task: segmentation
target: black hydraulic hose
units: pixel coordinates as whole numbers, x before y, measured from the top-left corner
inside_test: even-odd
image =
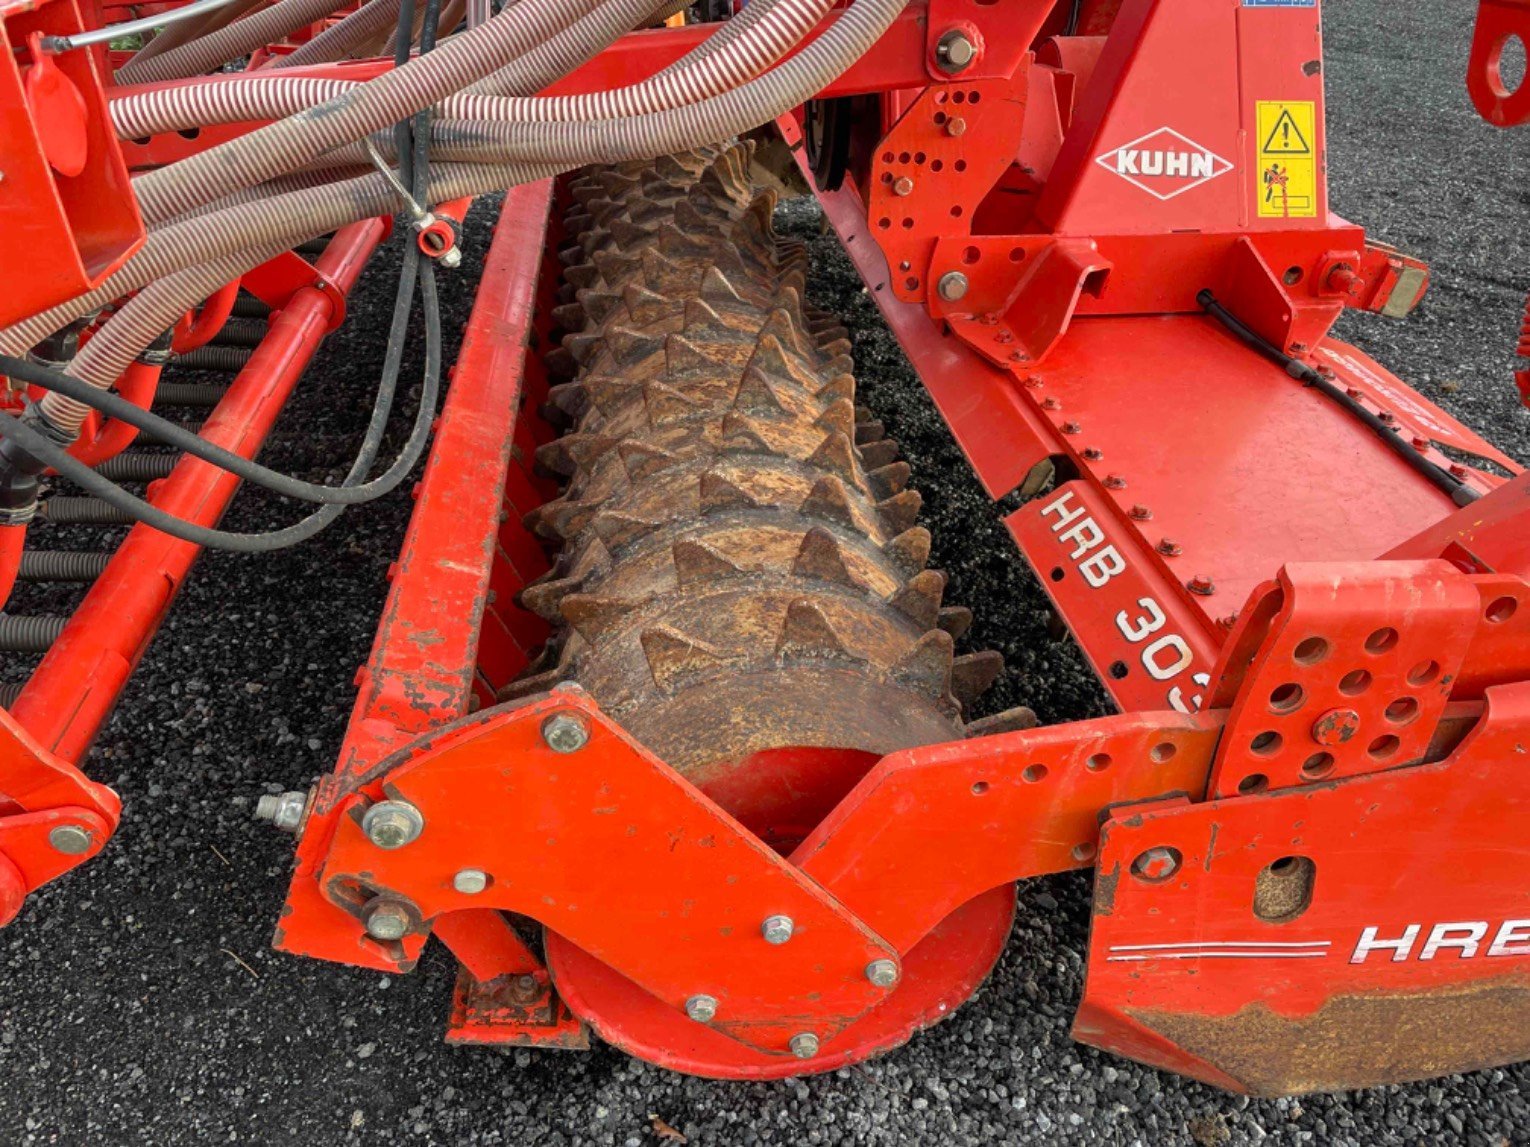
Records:
[[[1456,506],[1466,506],[1478,499],[1480,494],[1434,463],[1363,405],[1308,364],[1290,356],[1255,332],[1220,304],[1208,288],[1197,294],[1197,303],[1238,339],[1282,367],[1290,377],[1320,392],[1370,429],[1413,470],[1450,497]]]
[[[126,491],[78,461],[21,418],[0,415],[0,437],[56,470],[60,475],[134,519],[178,539],[207,548],[246,553],[270,552],[308,540],[332,523],[347,508],[341,504],[329,504],[295,524],[275,531],[251,534],[232,533],[188,522],[164,511]],[[381,494],[398,486],[423,456],[438,393],[441,353],[440,320],[433,266],[420,260],[418,249],[411,245],[406,253],[406,264],[418,265],[420,289],[426,329],[426,365],[417,430],[423,424],[426,434],[415,434],[388,470],[370,484]],[[356,482],[369,469],[376,450],[359,456],[346,482]],[[399,337],[390,339],[389,359],[395,380],[403,339],[400,331]]]

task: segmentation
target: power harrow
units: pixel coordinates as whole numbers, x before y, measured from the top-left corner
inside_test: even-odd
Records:
[[[460,963],[449,1041],[573,1050],[597,1037],[655,1063],[708,1077],[765,1079],[834,1069],[894,1049],[968,1000],[1007,944],[1018,880],[1093,868],[1092,927],[1077,1039],[1230,1089],[1270,1095],[1408,1080],[1530,1059],[1530,749],[1530,483],[1516,462],[1329,331],[1346,308],[1403,318],[1426,293],[1429,270],[1329,211],[1319,0],[762,0],[691,11],[652,1],[224,0],[121,6],[109,0],[0,0],[0,210],[39,263],[0,286],[0,603],[0,925],[16,919],[28,894],[108,848],[121,806],[80,764],[202,548],[259,552],[303,541],[424,469],[337,766],[310,789],[262,797],[257,815],[296,835],[296,866],[274,939],[279,950],[386,972],[409,972],[432,936]],[[848,331],[806,300],[807,251],[774,231],[777,185],[809,186],[1026,559],[1121,712],[1057,726],[981,707],[1001,658],[958,649],[972,612],[945,599],[908,463],[857,396]],[[253,460],[395,216],[408,229],[388,358],[365,441],[340,484],[309,483]],[[1503,128],[1530,119],[1530,85],[1515,88],[1505,52],[1530,33],[1526,0],[1482,0],[1467,84],[1480,113]],[[414,301],[424,312],[421,399],[402,452],[380,460]],[[320,509],[266,535],[217,528],[242,481]],[[472,264],[480,285],[443,398],[437,278]],[[490,249],[465,250],[460,223],[471,199],[503,192]]]

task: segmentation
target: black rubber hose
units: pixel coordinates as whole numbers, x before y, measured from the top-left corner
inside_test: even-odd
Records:
[[[120,396],[35,363],[0,355],[0,373],[80,401],[101,413],[136,427],[160,441],[226,470],[245,480],[283,496],[316,504],[355,505],[370,501],[392,490],[379,478],[370,482],[336,486],[312,483],[279,473],[206,440],[178,424],[153,413]],[[363,474],[369,468],[381,443],[391,409],[404,337],[390,337],[388,359],[367,433],[356,461]],[[428,438],[432,412],[421,406],[406,451]],[[414,275],[406,271],[399,287],[405,324],[412,299]],[[417,271],[421,261],[417,250],[406,256],[406,266]]]
[[[1319,391],[1369,428],[1412,469],[1449,496],[1456,506],[1466,506],[1477,500],[1480,494],[1431,461],[1372,412],[1309,365],[1290,356],[1255,332],[1217,302],[1213,293],[1208,288],[1197,295],[1197,302],[1235,337],[1282,367],[1289,376]]]
[[[184,521],[131,494],[96,473],[14,416],[0,417],[0,436],[53,467],[60,475],[133,518],[171,536],[202,547],[245,553],[269,552],[306,541],[331,524],[346,508],[344,504],[329,504],[299,522],[279,530],[255,534],[230,533]],[[426,369],[416,430],[423,426],[425,434],[415,433],[390,469],[367,485],[380,496],[400,484],[423,455],[436,402],[440,371],[440,321],[433,267],[421,261],[417,247],[411,246],[406,253],[406,265],[418,268],[426,328]],[[403,338],[390,338],[388,370],[396,381]],[[347,481],[354,481],[369,468],[376,451],[359,456]],[[402,291],[399,299],[407,305],[409,297]]]

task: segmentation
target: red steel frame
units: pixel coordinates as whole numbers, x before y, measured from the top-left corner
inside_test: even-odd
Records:
[[[555,492],[528,467],[548,429],[530,415],[546,391],[529,344],[551,291],[550,183],[509,194],[339,764],[312,795],[277,947],[367,967],[406,972],[434,933],[463,963],[449,1039],[582,1047],[587,1022],[620,1046],[685,1071],[758,1078],[831,1068],[901,1042],[966,999],[1002,946],[1011,881],[1072,868],[1097,867],[1088,983],[1076,1026],[1078,1038],[1230,1088],[1278,1093],[1412,1078],[1530,1057],[1530,923],[1522,907],[1527,846],[1514,829],[1530,800],[1520,761],[1530,722],[1530,569],[1523,510],[1527,481],[1514,462],[1327,331],[1344,306],[1406,314],[1428,282],[1422,264],[1379,246],[1327,210],[1317,6],[1167,0],[1085,4],[1081,29],[1107,38],[1038,40],[1055,19],[1046,0],[934,0],[910,8],[873,52],[823,95],[881,94],[884,136],[845,187],[818,198],[989,493],[1027,495],[1009,528],[1123,712],[1122,716],[897,753],[881,761],[790,857],[780,858],[571,690],[493,708],[494,693],[529,663],[546,630],[510,600],[547,562],[520,517]],[[61,865],[42,842],[60,816],[90,827],[95,851],[116,818],[115,799],[72,768],[168,600],[153,606],[107,688],[67,719],[68,694],[32,683],[7,722],[0,776],[31,775],[36,796],[0,824],[0,912]],[[1265,339],[1323,372],[1484,498],[1461,512],[1347,414],[1300,386],[1199,313],[1196,294],[1208,287]],[[1472,65],[1472,97],[1494,123],[1526,118],[1496,73],[1503,37],[1527,24],[1523,0],[1485,0]],[[564,85],[583,91],[641,78],[695,45],[696,28],[630,35]],[[409,800],[429,827],[408,849],[380,851],[360,829],[360,812],[377,799]],[[125,148],[134,164],[162,163],[250,129],[237,125]],[[939,70],[934,45],[955,28],[980,47],[976,63],[955,79]],[[412,926],[399,942],[371,939],[361,918],[379,900],[406,911]],[[552,752],[541,731],[554,713],[583,723],[590,740],[573,758]],[[800,933],[786,948],[759,943],[758,920],[789,911]],[[716,1024],[686,1020],[684,1001],[702,987],[722,1004]],[[1189,52],[1204,64],[1194,86],[1165,83]],[[452,875],[468,866],[492,875],[482,892],[458,891]],[[1450,462],[1440,446],[1488,460],[1512,477]],[[875,959],[899,968],[895,991],[863,974]],[[805,1029],[822,1042],[805,1064],[786,1045]],[[79,644],[63,642],[44,664],[80,664]],[[779,125],[806,170],[796,119]],[[361,79],[386,64],[342,65]]]

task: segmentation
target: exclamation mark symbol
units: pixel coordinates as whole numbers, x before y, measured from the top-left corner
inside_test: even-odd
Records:
[[[1281,122],[1283,147],[1289,148],[1291,125],[1289,118],[1283,117]]]

